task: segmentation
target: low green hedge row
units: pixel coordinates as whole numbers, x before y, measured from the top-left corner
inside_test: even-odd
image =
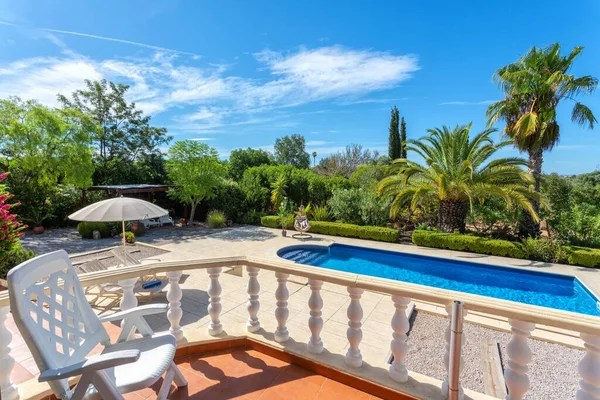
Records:
[[[363,226],[334,222],[314,221],[310,221],[310,232],[337,236],[350,237],[395,243],[399,241],[400,234],[400,230],[385,227]],[[261,218],[261,225],[272,228],[281,228],[280,218],[276,216],[265,216]],[[293,227],[293,223],[286,228],[290,229]]]
[[[102,238],[113,237],[114,231],[115,223],[98,222],[81,222],[77,225],[77,229],[82,238],[89,239],[93,238],[93,231],[95,230],[99,231]]]
[[[585,266],[586,267],[600,267],[600,249],[589,248],[573,246],[563,246],[563,248],[567,254],[567,260],[569,264]]]
[[[481,254],[517,258],[526,258],[526,254],[521,244],[508,241],[458,234],[453,234],[419,230],[413,232],[412,242],[420,246],[431,247],[462,251],[468,251]]]
[[[462,251],[468,251],[481,254],[526,259],[530,256],[524,247],[521,243],[491,239],[468,235],[456,234],[418,230],[413,232],[412,239],[413,243],[420,246],[439,248]],[[590,267],[600,267],[600,249],[587,248],[572,246],[562,246],[569,264]]]

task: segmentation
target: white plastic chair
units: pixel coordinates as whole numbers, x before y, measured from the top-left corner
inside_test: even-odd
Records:
[[[154,304],[138,307],[99,318],[88,303],[76,273],[65,250],[59,250],[27,261],[12,269],[8,274],[8,285],[11,308],[17,326],[29,348],[40,371],[39,382],[48,382],[58,399],[123,399],[122,394],[142,389],[152,385],[164,375],[164,380],[157,399],[165,399],[173,381],[180,387],[186,386],[187,382],[173,361],[177,340],[168,332],[155,334],[145,320],[144,316],[167,311],[167,304]],[[122,332],[114,345],[102,324],[102,322],[125,319]],[[100,355],[88,358],[88,354],[99,344],[106,346]],[[73,389],[69,389],[68,378],[80,376],[79,382]],[[130,332],[135,329],[143,336],[126,341]]]

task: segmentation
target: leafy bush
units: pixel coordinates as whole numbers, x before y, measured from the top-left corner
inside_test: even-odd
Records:
[[[226,218],[225,214],[221,211],[217,210],[213,210],[208,213],[206,221],[208,226],[211,228],[221,228],[225,226],[226,224]]]
[[[261,217],[260,221],[262,225],[271,228],[278,229],[282,229],[282,218],[279,216],[268,215]],[[290,214],[284,217],[284,221],[286,229],[294,229],[294,214]],[[311,224],[312,226],[312,221]]]
[[[333,194],[331,198],[328,202],[329,207],[336,220],[345,223],[360,225],[362,221],[360,205],[361,201],[361,193],[360,189],[338,189],[333,191]]]
[[[507,208],[505,201],[491,197],[483,202],[475,202],[467,217],[466,223],[472,227],[480,234],[490,235],[495,238],[501,238],[506,239],[513,238],[521,212],[515,208]]]
[[[312,221],[310,223],[311,227],[309,232],[314,233],[318,233],[336,236],[351,237],[396,243],[399,239],[401,233],[396,229],[382,227],[364,226],[334,222]],[[280,219],[276,216],[266,216],[261,219],[262,225],[273,228],[280,228]],[[293,228],[293,219],[292,224],[289,228]]]
[[[316,221],[325,221],[323,222],[331,221],[332,217],[331,213],[329,209],[326,205],[322,205],[322,206],[317,205],[312,208],[311,213],[311,220]]]
[[[418,225],[415,230],[424,231],[438,232],[440,231],[436,228],[427,223],[423,222]]]
[[[539,261],[556,263],[567,261],[567,256],[560,243],[556,240],[545,238],[533,239],[535,238],[525,238],[522,243],[525,251],[530,259]]]
[[[243,211],[245,208],[245,197],[237,182],[230,180],[224,180],[221,185],[215,189],[215,197],[209,200],[204,203],[202,213],[215,209],[222,210],[229,219],[235,222],[241,222],[243,215]]]
[[[14,246],[0,258],[0,278],[5,279],[9,270],[23,262],[28,260],[36,256],[34,252],[30,250],[23,249],[20,244]]]
[[[600,249],[596,249],[573,246],[565,246],[563,247],[567,255],[567,260],[569,264],[577,265],[581,265],[587,267],[600,267]]]
[[[117,227],[118,223],[94,222],[87,222],[83,221],[85,222],[81,222],[77,225],[77,229],[82,238],[87,239],[93,239],[93,231],[95,230],[99,231],[102,238],[106,238],[114,236],[119,231]]]
[[[126,243],[130,243],[131,244],[135,243],[135,234],[132,232],[126,231],[125,233],[125,237]],[[122,238],[123,237],[123,233],[122,232],[119,236]]]
[[[260,225],[261,223],[261,218],[267,215],[267,213],[262,211],[258,211],[253,209],[246,212],[246,213],[241,216],[240,221],[242,224],[255,225]]]
[[[360,214],[363,225],[372,226],[385,226],[390,219],[390,209],[392,200],[390,197],[386,198],[378,198],[376,192],[373,190],[361,190],[360,201]]]
[[[517,258],[526,258],[526,254],[521,244],[504,240],[492,239],[468,235],[434,232],[419,230],[413,232],[412,239],[413,243],[420,246],[431,247],[462,251],[470,251],[475,253]]]

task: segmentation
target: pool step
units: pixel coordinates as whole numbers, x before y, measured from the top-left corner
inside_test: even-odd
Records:
[[[324,259],[328,257],[327,253],[316,252],[309,250],[297,250],[299,251],[294,251],[287,254],[285,258],[292,261],[302,264],[311,265],[317,264]]]

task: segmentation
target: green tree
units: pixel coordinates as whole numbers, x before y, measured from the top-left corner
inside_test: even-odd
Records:
[[[5,171],[11,171],[7,181],[11,190],[22,203],[21,212],[26,218],[38,220],[40,224],[49,213],[47,199],[59,184],[72,185],[82,188],[92,185],[92,175],[94,170],[90,148],[92,135],[97,132],[98,127],[94,120],[77,110],[71,109],[51,109],[32,101],[24,102],[17,98],[0,101],[0,166]]]
[[[245,149],[237,149],[232,151],[229,158],[229,171],[231,178],[238,182],[242,179],[244,171],[249,168],[264,165],[272,165],[274,161],[271,154],[261,149],[256,149],[249,148]]]
[[[344,151],[340,151],[327,157],[321,159],[318,167],[316,170],[319,174],[329,176],[341,176],[350,177],[357,169],[360,165],[371,164],[375,164],[380,156],[377,150],[372,152],[368,149],[363,149],[362,145],[356,144],[350,144],[352,145],[347,145]]]
[[[399,128],[399,112],[398,107],[394,106],[391,111],[391,115],[389,131],[388,146],[388,156],[393,160],[401,158],[401,140]]]
[[[567,100],[575,101],[571,114],[572,122],[592,129],[597,121],[591,110],[586,106],[574,99],[578,94],[590,94],[597,88],[598,80],[591,76],[576,77],[569,73],[573,63],[582,51],[584,47],[575,47],[568,56],[561,56],[560,45],[556,43],[544,49],[533,47],[516,62],[503,67],[496,71],[494,78],[504,92],[506,98],[489,106],[486,113],[489,126],[500,120],[506,123],[504,131],[512,140],[519,150],[528,153],[528,168],[534,179],[534,190],[539,193],[542,173],[543,152],[551,150],[559,141],[560,131],[557,119],[557,106]],[[522,230],[524,234],[540,236],[539,223],[526,216]],[[539,212],[539,203],[534,201],[533,206],[535,213]]]
[[[428,130],[429,135],[418,140],[409,140],[407,149],[416,153],[425,160],[425,165],[405,159],[395,160],[392,166],[394,174],[383,179],[378,186],[379,197],[395,196],[391,209],[392,218],[397,217],[404,207],[408,206],[413,210],[417,209],[420,205],[432,200],[439,202],[438,215],[440,229],[445,232],[464,231],[468,209],[476,202],[481,202],[491,198],[499,198],[509,207],[516,206],[525,210],[537,221],[538,217],[531,203],[531,199],[539,199],[539,195],[529,190],[527,186],[532,182],[532,177],[519,167],[527,165],[526,161],[520,158],[500,158],[489,161],[496,151],[511,144],[511,140],[495,144],[490,138],[495,129],[487,129],[469,139],[471,125],[464,126],[458,126],[452,130],[447,127]]]
[[[400,157],[398,158],[405,158],[407,157],[407,153],[406,142],[407,138],[406,129],[406,125],[404,117],[401,118],[400,129]]]
[[[176,142],[169,150],[166,164],[167,174],[176,187],[169,190],[169,196],[182,202],[189,203],[191,207],[189,223],[193,222],[196,207],[203,199],[210,199],[214,197],[216,188],[221,184],[226,175],[226,167],[219,161],[217,150],[205,144],[190,140]]]
[[[135,162],[150,154],[161,156],[159,146],[168,143],[171,139],[167,134],[166,128],[155,127],[150,125],[151,116],[145,116],[142,110],[136,109],[135,103],[128,103],[124,97],[130,86],[111,82],[104,80],[98,81],[85,80],[86,89],[74,91],[71,99],[59,94],[58,99],[65,107],[78,109],[83,113],[89,115],[97,122],[100,127],[92,137],[95,148],[94,155],[94,162],[96,166],[94,180],[95,184],[111,184],[128,183],[128,171]]]
[[[278,163],[283,164],[291,165],[297,168],[308,169],[310,165],[310,156],[305,149],[305,140],[304,136],[296,134],[289,136],[285,136],[282,138],[277,138],[274,146],[275,154],[275,158]]]
[[[276,212],[286,197],[287,180],[285,175],[283,172],[271,186],[272,191],[271,192],[271,206]]]

